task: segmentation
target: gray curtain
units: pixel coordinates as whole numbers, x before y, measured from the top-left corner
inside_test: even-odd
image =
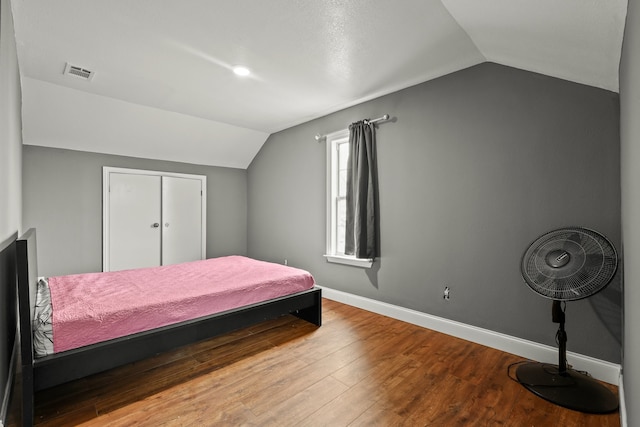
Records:
[[[346,214],[345,254],[354,255],[358,258],[376,258],[379,253],[378,229],[379,229],[377,168],[375,130],[374,125],[365,120],[349,125],[349,136],[350,150],[347,169]]]

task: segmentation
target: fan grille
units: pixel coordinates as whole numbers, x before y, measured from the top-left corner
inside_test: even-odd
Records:
[[[613,278],[617,269],[618,259],[615,247],[603,236],[595,231],[583,228],[574,227],[555,230],[541,236],[531,244],[523,256],[521,264],[522,276],[529,287],[539,294],[550,299],[566,301],[586,298],[596,293],[606,286]]]

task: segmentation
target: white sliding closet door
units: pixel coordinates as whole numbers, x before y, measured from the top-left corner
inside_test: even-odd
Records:
[[[201,228],[202,219],[201,215],[202,209],[202,191],[201,180],[175,177],[162,176],[162,219],[163,223],[162,244],[162,265],[173,264],[201,259],[203,232]]]
[[[161,192],[161,176],[112,173],[110,177],[109,206],[109,270],[114,271],[134,268],[159,266],[161,262],[161,230],[160,226]]]
[[[157,266],[204,259],[206,254],[205,238],[206,234],[206,176],[103,167],[103,271],[110,271]]]

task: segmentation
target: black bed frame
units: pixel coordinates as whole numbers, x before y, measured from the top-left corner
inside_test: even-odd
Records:
[[[5,423],[10,410],[11,387],[17,364],[18,351],[17,350],[18,340],[16,335],[17,331],[16,277],[15,254],[15,243],[18,233],[16,232],[0,243],[0,362],[0,424]]]
[[[38,274],[37,269],[36,234],[35,229],[30,229],[16,241],[17,274],[18,290],[21,364],[22,372],[22,409],[23,425],[28,426],[33,424],[35,391],[47,388],[142,359],[182,346],[226,333],[287,314],[291,314],[319,326],[321,325],[321,290],[316,288],[263,302],[160,328],[39,358],[34,358],[32,335],[32,323]]]

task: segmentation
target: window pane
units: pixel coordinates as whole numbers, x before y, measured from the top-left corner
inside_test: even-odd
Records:
[[[336,234],[337,232],[336,241],[336,254],[344,254],[345,248],[345,241],[346,219],[346,198],[338,198],[337,203]]]
[[[340,197],[344,197],[346,196],[347,176],[347,171],[345,170],[340,170],[338,174],[338,192],[337,196]]]
[[[338,173],[338,197],[344,197],[346,194],[347,168],[348,157],[349,153],[349,144],[350,143],[347,142],[339,144],[338,155],[338,166],[339,164]]]
[[[343,142],[345,143],[340,143],[338,147],[339,151],[338,153],[339,157],[339,161],[338,165],[340,170],[346,170],[347,168],[347,164],[349,152],[349,143],[347,142]]]

